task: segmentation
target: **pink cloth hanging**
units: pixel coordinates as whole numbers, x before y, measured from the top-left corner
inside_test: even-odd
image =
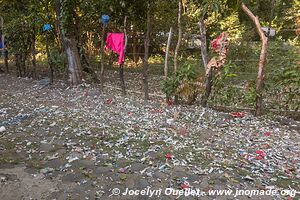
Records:
[[[124,62],[125,58],[124,51],[125,46],[124,41],[124,33],[109,33],[107,34],[106,43],[106,48],[113,50],[113,52],[117,53],[119,55],[118,64],[120,64],[120,65]]]

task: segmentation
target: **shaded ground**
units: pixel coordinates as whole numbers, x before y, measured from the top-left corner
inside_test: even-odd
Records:
[[[111,196],[114,188],[119,188],[123,193],[126,188],[137,189],[147,188],[160,189],[172,188],[177,189],[186,188],[199,189],[207,193],[213,189],[254,189],[267,190],[271,187],[279,192],[274,196],[255,196],[250,199],[287,199],[287,195],[280,195],[281,189],[300,191],[300,144],[299,123],[285,118],[255,118],[247,112],[244,117],[233,117],[229,114],[193,106],[168,106],[158,97],[146,103],[142,100],[142,96],[138,94],[122,97],[116,87],[117,74],[112,74],[111,82],[107,83],[106,90],[102,93],[96,88],[85,85],[74,88],[69,88],[60,82],[50,88],[42,81],[26,80],[0,74],[0,127],[4,126],[6,130],[0,132],[0,200],[23,199],[150,199],[149,195],[131,196]],[[205,196],[197,197],[191,195],[180,199],[249,199],[249,195],[235,196]],[[131,90],[141,90],[141,85],[136,83],[137,76],[127,74]],[[155,196],[151,199],[176,199],[178,195]],[[156,92],[159,83],[155,77],[151,82],[152,93]]]

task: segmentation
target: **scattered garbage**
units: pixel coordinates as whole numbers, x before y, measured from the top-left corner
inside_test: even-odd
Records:
[[[23,121],[29,118],[31,116],[28,114],[20,114],[10,119],[2,121],[1,123],[0,121],[0,125],[1,127],[3,126],[4,128],[4,125],[10,126],[11,125],[15,125],[22,122]]]
[[[45,168],[40,170],[40,173],[46,175],[51,173],[55,170],[53,168],[47,167]]]
[[[168,152],[165,156],[166,158],[171,160],[172,158],[173,160],[173,156],[169,153]]]
[[[42,79],[39,81],[39,85],[42,86],[46,86],[50,85],[50,79],[48,78],[43,78],[45,79]]]
[[[114,103],[114,102],[112,98],[110,98],[106,100],[105,103],[106,104],[110,105]]]
[[[259,160],[264,159],[264,158],[266,154],[261,150],[256,150],[256,152],[255,152],[257,156],[256,155],[256,160]]]
[[[125,173],[130,167],[131,166],[126,166],[128,167],[120,168],[119,171],[121,173]]]
[[[7,129],[3,126],[1,126],[0,129],[0,133],[5,131]]]
[[[234,117],[241,118],[245,117],[245,113],[243,112],[232,112],[231,111],[230,116]]]
[[[266,132],[265,131],[264,136],[268,137],[272,135],[271,134],[270,132]]]
[[[7,181],[7,177],[3,176],[1,176],[0,179],[0,183],[3,183]]]
[[[244,180],[249,181],[253,181],[255,180],[251,177],[247,175],[247,176],[243,178]]]
[[[86,97],[88,96],[88,90],[86,88],[83,93],[83,96]]]
[[[0,102],[1,110],[0,132],[6,132],[1,134],[0,153],[10,150],[24,156],[20,161],[39,167],[41,174],[46,175],[59,173],[62,177],[67,176],[76,179],[77,186],[88,187],[90,180],[96,180],[100,177],[106,180],[104,185],[123,184],[128,184],[134,187],[141,185],[136,179],[144,181],[152,185],[158,183],[184,190],[198,185],[197,181],[201,180],[204,188],[214,187],[218,184],[226,183],[229,187],[233,187],[240,183],[243,189],[256,187],[254,183],[263,187],[272,185],[279,187],[277,183],[283,180],[292,188],[297,188],[300,177],[300,146],[299,142],[300,136],[297,130],[266,117],[256,118],[249,113],[243,112],[224,113],[197,106],[173,106],[173,102],[166,103],[163,99],[155,100],[145,103],[143,99],[132,95],[122,97],[117,90],[109,90],[96,97],[91,99],[93,88],[72,88],[51,90],[47,88],[40,89],[32,88],[15,92],[14,97]],[[106,188],[101,188],[97,182],[90,185],[97,190],[99,199],[106,195]],[[16,160],[4,158],[3,162],[16,162]]]
[[[68,161],[68,163],[71,163],[77,160],[79,160],[79,157],[71,155],[66,158]]]

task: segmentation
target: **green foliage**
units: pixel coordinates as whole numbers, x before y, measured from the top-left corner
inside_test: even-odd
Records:
[[[30,59],[33,36],[35,36],[37,53],[42,55],[45,51],[45,33],[41,31],[43,24],[50,23],[54,27],[48,36],[51,60],[62,72],[66,56],[60,50],[58,44],[61,36],[56,25],[61,23],[63,34],[71,34],[78,30],[74,26],[75,20],[81,35],[80,50],[84,49],[90,59],[95,59],[98,53],[100,41],[101,25],[98,18],[103,14],[109,14],[111,20],[106,30],[112,32],[123,31],[124,19],[127,15],[127,31],[129,35],[136,35],[139,39],[137,48],[143,49],[143,35],[146,23],[146,7],[149,0],[86,0],[0,0],[0,7],[1,15],[4,19],[6,41],[9,52],[13,54],[22,54],[22,59],[27,58],[27,63],[31,64]],[[184,1],[183,28],[185,35],[184,42],[192,34],[199,35],[199,28],[198,24],[200,17],[204,17],[207,30],[207,42],[223,31],[228,31],[230,38],[230,48],[226,59],[231,61],[217,75],[215,79],[212,100],[214,104],[252,106],[256,98],[255,87],[258,63],[261,47],[261,43],[251,20],[240,8],[240,3],[244,2],[259,19],[263,26],[268,26],[270,18],[270,7],[272,0],[257,1],[249,0],[194,0]],[[276,0],[272,25],[276,30],[276,36],[269,39],[268,61],[266,69],[266,89],[263,93],[267,107],[296,109],[299,97],[299,54],[297,50],[299,39],[294,30],[298,27],[300,2],[296,0]],[[150,70],[161,75],[164,69],[158,63],[163,63],[164,57],[152,56],[157,53],[164,55],[167,38],[167,33],[172,26],[174,30],[170,51],[170,57],[176,45],[178,0],[158,0],[151,1],[152,29],[150,46],[152,55],[149,60],[151,66]],[[194,57],[190,65],[186,65],[179,69],[177,73],[173,75],[163,82],[163,90],[169,97],[177,95],[184,100],[192,94],[198,93],[202,83],[198,78],[195,66],[201,66],[200,53],[198,49],[192,52],[185,51],[183,42],[180,58],[182,63],[193,53]],[[61,14],[59,18],[61,22],[57,21],[55,14],[57,3],[61,5]],[[214,55],[209,51],[209,57]]]
[[[297,49],[292,44],[286,43],[280,48],[276,45],[272,46],[270,50],[273,49],[272,57],[277,58],[284,57],[283,61],[278,63],[279,65],[275,67],[272,64],[273,69],[270,73],[267,80],[266,85],[266,93],[270,98],[267,99],[272,102],[272,107],[278,109],[290,109],[295,110],[299,109],[300,101],[300,71],[299,64],[300,56]],[[274,49],[278,50],[276,51]]]
[[[272,74],[272,79],[268,81],[267,87],[269,96],[270,95],[272,95],[273,108],[280,109],[286,109],[297,110],[299,109],[300,101],[300,70],[298,66],[294,65],[295,66],[290,66],[286,68],[282,69],[275,70]]]
[[[197,75],[196,67],[194,65],[186,64],[182,66],[181,66],[177,72],[162,82],[162,90],[168,97],[172,97],[173,96],[178,95],[181,99],[186,100],[191,103],[199,92],[201,88],[202,83],[202,79],[199,79]]]
[[[61,24],[62,34],[67,35],[65,34],[69,34],[74,31],[74,16],[76,5],[78,5],[78,2],[74,0],[60,0],[61,4],[61,8],[60,16]]]
[[[245,106],[253,106],[255,103],[256,95],[255,84],[255,80],[247,79],[239,74],[240,70],[240,66],[237,65],[231,62],[227,62],[229,63],[225,64],[222,70],[218,72],[214,79],[214,89],[212,95],[212,102],[217,105],[227,105],[234,106],[241,104]]]
[[[229,36],[229,39],[231,43],[240,41],[245,31],[245,29],[244,25],[240,23],[237,12],[233,12],[233,13],[226,17],[220,20],[219,25],[220,23],[220,28],[222,31],[223,32],[227,32]]]
[[[232,84],[227,84],[233,80],[233,78],[239,76],[234,72],[237,70],[237,66],[230,62],[223,66],[222,70],[218,71],[218,72],[214,78],[213,83],[214,81],[214,89],[212,95],[214,101],[218,104],[222,103],[223,104],[228,104],[231,100],[232,102],[233,97],[236,96],[238,91],[236,87]],[[219,92],[222,91],[221,93]]]
[[[64,52],[60,52],[58,49],[51,49],[50,54],[51,55],[50,59],[53,64],[59,68],[57,69],[61,72],[64,72],[65,63],[67,62],[65,53]]]
[[[217,75],[214,81],[214,88],[212,96],[212,104],[231,106],[254,107],[256,96],[255,84],[257,76],[257,70],[259,58],[260,44],[254,42],[246,44],[231,44],[228,57],[231,62],[224,66],[224,67]],[[285,42],[282,40],[278,40],[274,41],[270,41],[268,52],[268,62],[266,67],[265,88],[262,94],[264,99],[266,109],[285,109],[294,110],[299,109],[300,89],[300,71],[298,63],[300,59],[298,49],[293,42]]]

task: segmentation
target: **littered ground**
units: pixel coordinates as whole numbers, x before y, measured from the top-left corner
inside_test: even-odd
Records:
[[[100,90],[98,86],[91,86],[84,84],[73,89],[57,79],[52,87],[47,82],[14,77],[10,75],[0,74],[0,143],[0,200],[37,199],[79,199],[232,199],[299,199],[300,185],[300,145],[299,122],[280,116],[265,116],[257,119],[249,112],[237,117],[230,113],[224,113],[196,106],[181,106],[167,105],[159,92],[159,76],[150,80],[151,93],[156,94],[146,103],[139,93],[129,93],[124,98],[118,89],[117,74],[112,74],[111,79],[107,81],[104,91]],[[132,74],[126,74],[129,90],[141,91],[140,76]],[[248,193],[234,196],[236,190],[257,190],[262,191],[275,190],[274,195],[252,195]],[[213,189],[233,190],[233,195],[208,195]],[[135,195],[123,195],[127,188],[139,192],[144,189],[146,193]],[[179,193],[182,189],[186,191],[201,191],[201,193],[180,196]],[[150,197],[150,191],[159,191]],[[118,188],[121,194],[114,195]]]

